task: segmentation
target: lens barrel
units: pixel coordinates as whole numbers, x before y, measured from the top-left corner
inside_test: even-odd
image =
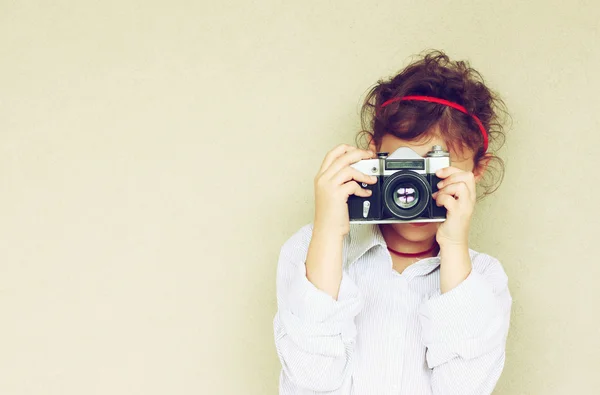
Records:
[[[408,170],[406,171],[399,171],[393,174],[385,180],[382,190],[384,206],[385,210],[392,216],[402,220],[408,220],[416,218],[426,210],[431,199],[431,187],[425,178],[421,175],[413,171]]]

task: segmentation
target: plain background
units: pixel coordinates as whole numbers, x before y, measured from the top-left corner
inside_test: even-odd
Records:
[[[454,59],[469,59],[506,101],[514,120],[501,155],[507,162],[506,178],[499,192],[479,204],[472,235],[472,247],[498,257],[508,272],[514,304],[505,371],[494,394],[596,394],[600,385],[600,274],[598,254],[600,134],[600,4],[596,1],[274,1],[0,1],[0,395],[161,394],[276,394],[280,366],[273,346],[272,319],[275,313],[275,269],[280,246],[293,232],[312,219],[312,179],[326,151],[342,142],[352,143],[359,128],[358,110],[365,93],[376,81],[403,68],[413,55],[431,47],[444,50]]]

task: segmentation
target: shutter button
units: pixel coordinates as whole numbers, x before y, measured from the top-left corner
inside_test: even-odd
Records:
[[[369,213],[370,207],[370,201],[366,200],[363,203],[363,217],[366,218],[367,218]]]

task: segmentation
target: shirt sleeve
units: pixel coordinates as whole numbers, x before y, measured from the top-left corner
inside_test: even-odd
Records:
[[[307,225],[286,242],[281,250],[277,272],[277,294],[278,310],[274,319],[275,344],[282,367],[280,379],[280,394],[312,393],[327,394],[349,394],[352,359],[356,337],[355,319],[363,305],[360,291],[344,269],[337,300],[314,286],[306,277],[305,262],[313,226]]]
[[[490,256],[480,254],[474,258],[472,272],[463,282],[449,292],[435,295],[422,305],[419,314],[423,332],[423,340],[426,347],[426,361],[432,372],[432,390],[435,395],[447,394],[476,395],[491,394],[504,367],[506,338],[508,333],[512,300],[508,288],[507,276],[499,262]]]

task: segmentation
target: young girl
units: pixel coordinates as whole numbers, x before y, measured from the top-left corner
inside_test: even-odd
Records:
[[[464,62],[451,62],[444,53],[432,52],[410,65],[389,81],[380,81],[369,93],[362,110],[363,122],[368,121],[369,151],[341,144],[326,155],[315,179],[315,217],[312,225],[307,225],[289,239],[282,248],[278,265],[277,282],[278,311],[274,320],[275,344],[283,368],[280,377],[280,394],[374,394],[442,394],[479,395],[491,393],[503,369],[512,300],[507,285],[507,277],[499,261],[488,255],[470,250],[468,246],[469,227],[476,200],[476,185],[485,175],[491,161],[500,161],[487,147],[503,136],[497,115],[503,104],[484,84],[479,74]],[[408,147],[424,156],[434,144],[450,152],[451,166],[435,173],[442,179],[433,198],[436,204],[447,208],[447,219],[443,223],[369,225],[349,223],[347,200],[350,195],[369,196],[369,190],[361,187],[361,183],[374,184],[376,179],[349,166],[359,160],[376,157],[375,152],[393,152],[400,147]]]

